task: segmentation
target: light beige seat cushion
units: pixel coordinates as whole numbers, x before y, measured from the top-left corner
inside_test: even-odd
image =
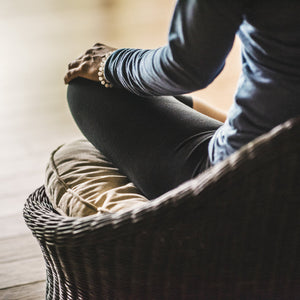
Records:
[[[75,217],[81,217],[94,214],[123,212],[144,205],[149,202],[128,179],[127,177],[121,174],[117,168],[86,140],[78,140],[61,146],[52,153],[46,169],[45,186],[47,195],[53,206],[60,214]]]

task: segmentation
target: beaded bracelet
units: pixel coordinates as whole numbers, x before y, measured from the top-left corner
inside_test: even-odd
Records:
[[[113,86],[105,77],[104,72],[105,68],[105,64],[110,55],[114,52],[113,51],[109,51],[111,52],[106,53],[104,57],[102,59],[100,63],[100,66],[98,72],[98,77],[100,82],[104,87],[109,88],[113,87]]]

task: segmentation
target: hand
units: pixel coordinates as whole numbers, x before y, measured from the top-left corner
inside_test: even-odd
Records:
[[[72,80],[78,77],[89,79],[94,81],[98,81],[98,71],[101,61],[105,54],[116,49],[105,45],[104,44],[96,43],[92,48],[87,50],[84,55],[82,55],[68,65],[68,70],[64,78],[65,84],[67,84]]]

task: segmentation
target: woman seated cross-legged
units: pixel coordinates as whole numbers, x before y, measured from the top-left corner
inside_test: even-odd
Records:
[[[300,1],[197,0],[191,1],[179,0],[175,8],[167,44],[157,49],[148,50],[123,48],[117,49],[97,43],[69,65],[65,80],[68,86],[68,101],[73,117],[86,138],[129,178],[148,199],[153,199],[225,159],[244,145],[281,123],[300,114],[300,66]],[[227,55],[231,50],[236,33],[242,42],[242,67],[240,79],[233,104],[227,116],[218,110],[184,94],[205,88],[222,72]]]

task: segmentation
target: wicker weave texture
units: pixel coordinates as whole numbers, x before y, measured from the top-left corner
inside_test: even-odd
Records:
[[[299,221],[300,163],[300,119],[290,121],[248,145],[228,159],[192,180],[156,199],[143,208],[122,214],[114,214],[103,216],[91,216],[83,218],[70,218],[61,216],[54,211],[42,187],[29,196],[24,207],[24,217],[28,226],[39,242],[45,259],[47,274],[46,299],[265,299],[300,299],[300,225]]]

